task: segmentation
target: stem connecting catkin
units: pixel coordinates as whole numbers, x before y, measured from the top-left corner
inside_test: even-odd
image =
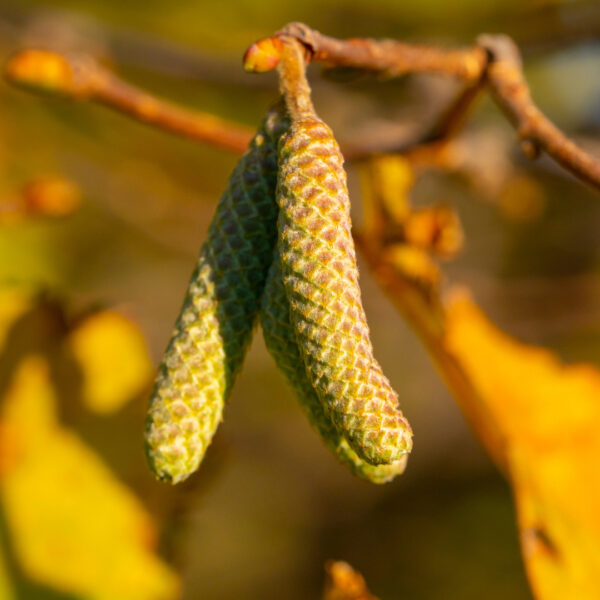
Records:
[[[267,114],[246,153],[235,167],[210,226],[207,240],[202,247],[174,332],[160,366],[146,421],[146,450],[150,466],[158,478],[175,483],[182,481],[197,469],[222,417],[223,408],[249,345],[276,239],[277,206],[274,200],[277,175],[277,142],[287,123],[282,102]]]
[[[304,72],[304,62],[297,44],[286,41],[279,66],[281,87],[293,122],[279,142],[279,171],[277,189],[279,242],[283,279],[290,308],[290,317],[309,379],[319,398],[326,414],[359,457],[374,465],[399,462],[412,448],[412,430],[399,409],[397,396],[374,357],[360,292],[354,246],[351,233],[350,206],[342,155],[331,131],[314,113]]]
[[[270,269],[261,303],[260,319],[266,346],[293,389],[311,424],[334,454],[357,475],[373,483],[382,484],[388,482],[405,470],[407,454],[403,456],[399,461],[391,464],[374,466],[360,459],[344,438],[337,430],[327,415],[309,379],[296,339],[296,335],[290,319],[290,308],[283,283],[279,253],[276,253]]]

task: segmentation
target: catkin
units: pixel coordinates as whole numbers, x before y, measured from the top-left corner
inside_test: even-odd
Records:
[[[405,470],[407,454],[398,461],[389,465],[372,465],[360,459],[344,438],[337,430],[326,414],[320,401],[310,381],[296,340],[296,336],[290,320],[290,308],[283,283],[279,253],[275,253],[261,302],[260,319],[266,347],[293,389],[312,426],[320,435],[330,450],[357,475],[373,483],[381,484],[390,481]]]
[[[279,142],[279,173],[277,185],[279,244],[284,284],[290,307],[291,320],[309,379],[322,403],[325,413],[360,458],[374,465],[398,462],[412,449],[412,431],[399,409],[397,397],[374,357],[364,310],[361,301],[355,252],[351,235],[350,208],[342,155],[330,129],[321,120],[304,110],[298,114]]]
[[[207,239],[202,248],[171,339],[159,369],[146,420],[146,450],[150,466],[158,478],[176,483],[185,479],[197,469],[221,419],[224,406],[249,344],[276,239],[277,206],[274,201],[277,176],[277,142],[287,123],[282,103],[268,112],[250,146],[233,171],[210,226]]]

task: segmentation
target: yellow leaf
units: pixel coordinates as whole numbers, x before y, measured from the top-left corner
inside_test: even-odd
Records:
[[[533,589],[540,600],[600,599],[600,435],[600,371],[588,365],[565,366],[549,351],[520,343],[498,330],[468,298],[461,294],[450,303],[447,314],[446,346],[470,377],[504,438],[504,452],[515,494],[524,555]]]
[[[374,174],[373,182],[377,196],[392,219],[397,223],[403,223],[410,211],[408,195],[415,182],[415,177],[413,169],[409,161],[400,155],[388,155],[378,157],[370,162]]]
[[[94,452],[83,444],[77,436],[60,426],[56,419],[53,393],[47,365],[40,356],[26,358],[17,371],[3,403],[2,430],[13,432],[9,437],[11,445],[16,445],[12,460],[4,468],[0,481],[3,506],[15,554],[24,572],[33,580],[83,598],[97,600],[165,600],[177,597],[178,579],[153,552],[154,528],[149,516],[141,504],[126,487],[117,480]]]
[[[440,275],[439,269],[425,250],[406,244],[399,243],[397,244],[389,244],[382,252],[381,258],[384,263],[392,265],[408,279],[423,285],[428,288],[432,287],[439,283]]]
[[[68,342],[83,372],[83,400],[92,411],[103,414],[115,412],[144,389],[149,383],[153,373],[153,368],[143,336],[135,324],[123,316],[113,311],[102,311],[87,318],[70,334]]]
[[[360,171],[363,208],[363,229],[366,234],[377,235],[384,224],[382,220],[386,214],[395,224],[402,224],[409,215],[411,210],[409,198],[409,193],[415,182],[415,176],[410,162],[402,156],[396,155],[376,156],[366,163]]]
[[[517,510],[522,550],[533,590],[539,600],[565,600],[596,599],[600,598],[599,576],[600,572],[600,541],[595,533],[588,525],[585,516],[576,514],[578,502],[573,502],[573,510],[564,510],[557,501],[554,490],[545,486],[548,482],[548,478],[536,472],[537,464],[531,464],[514,451],[510,459],[511,473]],[[564,463],[578,458],[564,456]],[[562,481],[567,486],[572,482],[569,478]],[[558,483],[561,478],[556,478],[553,483]],[[573,494],[582,493],[572,489]]]

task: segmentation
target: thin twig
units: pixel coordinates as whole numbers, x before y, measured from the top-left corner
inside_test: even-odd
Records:
[[[403,154],[414,166],[425,164],[429,166],[446,164],[448,157],[448,145],[464,125],[470,109],[484,87],[484,80],[480,79],[474,83],[470,83],[462,89],[449,105],[445,107],[435,119],[423,129],[417,133],[409,136],[386,149],[380,148],[373,152],[374,145],[371,141],[370,148],[366,146],[344,146],[344,155],[348,160],[361,161],[368,160],[376,153],[384,153]],[[346,154],[346,147],[348,147],[350,154]]]
[[[474,83],[470,83],[462,89],[449,105],[443,108],[440,113],[430,124],[416,132],[407,133],[402,139],[384,143],[376,138],[361,138],[359,143],[347,142],[342,144],[343,155],[347,161],[360,162],[367,161],[377,154],[398,153],[409,154],[414,163],[425,162],[432,164],[437,162],[431,159],[434,154],[443,162],[444,150],[450,140],[455,137],[464,124],[470,109],[484,87],[483,80],[478,80]],[[425,156],[420,159],[422,152]]]
[[[103,86],[97,89],[93,100],[122,112],[148,124],[177,135],[206,143],[239,154],[244,152],[248,146],[253,134],[251,130],[239,124],[230,122],[210,114],[184,109],[173,104],[156,98],[130,85],[108,73]]]
[[[239,154],[245,151],[252,136],[252,131],[242,125],[225,120],[210,114],[188,110],[157,98],[123,81],[87,56],[69,56],[41,50],[25,50],[12,57],[5,68],[7,81],[35,91],[46,91],[78,100],[87,100],[102,104],[145,123],[176,135],[196,140]]]
[[[448,139],[456,135],[465,123],[468,112],[484,87],[484,80],[482,76],[478,80],[465,86],[445,109],[441,111],[436,120],[431,124],[426,132],[422,136],[420,144],[437,142]]]
[[[408,44],[389,39],[377,40],[365,38],[356,38],[341,40],[326,36],[301,23],[289,23],[277,34],[292,36],[304,44],[310,52],[312,60],[335,66],[348,66],[372,70],[386,77],[395,77],[414,72],[429,72],[453,76],[466,81],[472,81],[478,79],[485,66],[487,60],[485,51],[478,46],[462,49],[445,49],[433,46]]]

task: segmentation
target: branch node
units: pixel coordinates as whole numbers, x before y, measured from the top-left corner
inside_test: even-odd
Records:
[[[520,146],[522,151],[526,157],[532,160],[536,160],[541,154],[541,148],[539,144],[533,139],[529,137],[525,137],[520,141]]]
[[[522,61],[519,49],[515,42],[508,36],[504,34],[481,34],[476,39],[477,44],[487,52],[489,62],[498,62],[500,61],[508,63],[520,70],[522,69]]]

